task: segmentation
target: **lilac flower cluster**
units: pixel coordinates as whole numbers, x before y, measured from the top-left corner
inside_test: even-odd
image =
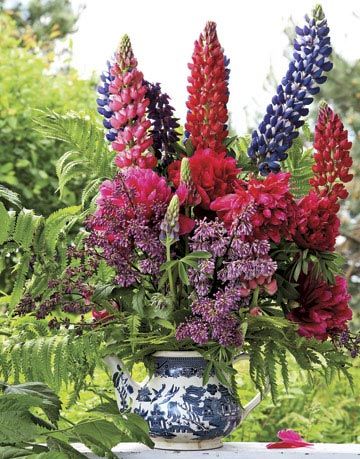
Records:
[[[162,92],[160,83],[153,84],[149,82],[144,82],[147,87],[147,92],[145,96],[150,102],[148,106],[148,118],[152,123],[151,133],[153,140],[152,146],[155,150],[155,154],[162,166],[166,167],[172,160],[176,159],[176,153],[173,144],[177,142],[179,138],[179,135],[176,130],[179,126],[178,119],[174,117],[174,109],[169,102],[170,98],[167,94]]]
[[[248,152],[249,157],[256,163],[262,175],[266,175],[270,172],[278,172],[280,168],[280,162],[288,157],[285,152],[291,147],[293,141],[298,135],[297,129],[304,123],[303,118],[309,111],[307,107],[314,100],[311,96],[317,94],[320,90],[319,85],[325,82],[327,78],[323,73],[331,70],[333,64],[328,60],[332,50],[330,44],[329,29],[321,7],[317,6],[314,10],[312,18],[305,17],[307,24],[302,28],[296,27],[297,37],[294,42],[295,51],[287,72],[281,83],[277,88],[277,94],[273,97],[272,102],[267,108],[267,112],[257,130],[253,131],[251,143]]]
[[[353,333],[348,329],[344,331],[339,335],[333,336],[333,340],[335,344],[346,349],[350,354],[351,358],[355,358],[360,355],[360,332],[356,333]]]
[[[164,247],[159,238],[160,226],[167,208],[167,204],[170,191],[163,180],[150,170],[130,168],[125,172],[121,172],[111,181],[105,181],[100,188],[100,196],[98,200],[98,209],[89,219],[87,223],[91,232],[87,240],[87,246],[96,248],[109,265],[115,268],[116,274],[115,282],[123,287],[128,287],[137,283],[142,274],[153,276],[159,274],[160,265],[165,261],[165,252]],[[158,186],[151,194],[147,186]]]
[[[258,287],[264,288],[270,294],[276,290],[276,281],[272,278],[278,265],[269,256],[270,245],[268,241],[249,241],[247,237],[251,232],[250,218],[254,211],[250,206],[234,223],[228,232],[223,222],[217,219],[210,221],[203,219],[198,221],[194,234],[190,241],[190,248],[194,251],[206,251],[212,254],[211,258],[201,261],[197,268],[189,269],[189,280],[196,294],[191,306],[193,315],[190,319],[179,326],[176,336],[178,340],[189,338],[198,344],[203,344],[212,339],[225,346],[241,346],[243,339],[239,327],[239,320],[237,314],[240,307],[248,305],[250,299],[251,291]]]
[[[67,255],[68,260],[67,267],[61,277],[49,280],[48,287],[50,294],[45,298],[39,296],[25,295],[17,307],[16,312],[19,315],[24,315],[29,313],[33,313],[37,319],[43,319],[51,314],[55,311],[59,311],[83,315],[87,313],[91,310],[91,298],[94,292],[94,287],[90,284],[89,280],[94,274],[98,266],[98,259],[95,253],[91,250],[78,250],[70,245]],[[49,327],[59,328],[61,324],[67,326],[70,320],[63,320],[51,319],[49,323]]]

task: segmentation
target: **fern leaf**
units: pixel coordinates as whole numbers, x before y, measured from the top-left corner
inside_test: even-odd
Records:
[[[265,358],[265,363],[266,375],[268,379],[270,387],[270,390],[273,402],[276,403],[278,396],[278,390],[276,374],[276,368],[275,349],[275,345],[272,341],[266,342],[264,354]]]
[[[139,329],[140,331],[141,320],[140,316],[139,316],[135,314],[131,314],[127,319],[127,323],[129,334],[129,339],[131,346],[133,352],[135,349],[135,344],[134,340],[138,337]]]
[[[290,381],[289,376],[288,364],[286,356],[286,350],[282,348],[278,347],[277,353],[281,367],[281,372],[282,378],[286,392],[288,392],[289,384]]]
[[[60,336],[54,346],[53,368],[54,384],[55,389],[57,392],[60,388],[63,381],[66,385],[68,382],[68,355],[67,348],[69,340],[68,336]]]
[[[46,249],[49,254],[54,254],[58,241],[60,234],[70,222],[76,220],[81,209],[81,206],[71,206],[59,210],[53,213],[46,219],[42,235],[44,244]]]
[[[1,201],[0,202],[0,219],[1,223],[0,228],[0,245],[4,243],[8,238],[11,225],[11,218],[7,210]]]
[[[20,300],[22,296],[27,274],[28,273],[31,256],[28,252],[22,253],[22,255],[17,265],[16,270],[16,279],[13,288],[9,305],[9,309],[12,310],[17,305]]]
[[[313,177],[312,165],[314,164],[312,149],[303,149],[303,144],[301,139],[296,139],[288,153],[288,158],[284,161],[284,165],[283,167],[285,171],[291,172],[291,190],[295,197],[299,198],[307,194],[311,188],[308,180]]]
[[[111,177],[114,173],[113,159],[116,153],[110,151],[106,142],[105,142],[102,129],[92,120],[87,116],[80,115],[73,112],[64,115],[60,115],[54,112],[49,111],[47,112],[41,112],[40,116],[36,121],[38,125],[38,130],[46,136],[52,138],[65,142],[71,148],[58,161],[56,167],[57,174],[59,181],[59,188],[61,195],[66,185],[75,177],[84,179],[86,185],[95,179]]]
[[[33,241],[36,230],[39,224],[42,220],[42,217],[35,215],[33,211],[26,209],[22,209],[17,217],[13,238],[24,250],[28,250]]]
[[[20,209],[22,207],[19,196],[18,194],[10,190],[2,185],[0,185],[0,199],[4,200],[8,202],[15,207],[19,208]]]

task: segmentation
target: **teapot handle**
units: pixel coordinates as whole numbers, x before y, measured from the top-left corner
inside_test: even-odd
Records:
[[[264,391],[262,395],[260,392],[244,406],[242,416],[242,420],[244,420],[250,413],[255,407],[259,405],[261,401],[262,401],[269,391],[269,386],[267,383]],[[249,359],[249,355],[247,353],[243,353],[234,358],[233,364],[239,361]]]

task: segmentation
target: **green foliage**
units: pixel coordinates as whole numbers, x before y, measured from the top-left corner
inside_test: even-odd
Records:
[[[314,379],[310,381],[305,372],[299,372],[298,366],[293,359],[289,359],[289,387],[286,391],[281,382],[278,389],[279,393],[276,406],[272,402],[271,397],[266,397],[261,403],[235,431],[228,437],[226,441],[258,441],[263,442],[276,441],[278,430],[290,428],[300,433],[309,442],[342,443],[359,443],[360,437],[360,428],[358,420],[360,416],[360,368],[358,362],[350,371],[353,377],[355,387],[353,392],[349,386],[335,376],[329,384],[320,377],[315,375]],[[246,363],[242,363],[236,366],[240,397],[244,403],[254,396],[253,385],[248,375],[248,367]]]
[[[108,150],[108,146],[104,139],[103,130],[92,120],[87,116],[83,116],[72,112],[62,115],[50,111],[42,112],[37,119],[38,129],[44,136],[64,142],[71,149],[60,157],[56,164],[56,172],[58,177],[60,197],[63,197],[66,190],[67,185],[75,180],[77,187],[81,182],[82,193],[81,202],[83,206],[96,193],[101,182],[106,178],[113,176],[115,168],[113,164],[114,152]]]
[[[307,142],[311,140],[311,136],[307,125],[302,126],[302,136],[294,140],[291,148],[287,151],[288,157],[283,163],[282,169],[291,173],[291,191],[295,197],[299,198],[307,194],[310,190],[309,179],[313,177],[312,166],[314,164],[312,148],[308,148],[304,147],[304,142]]]
[[[3,274],[4,278],[2,289],[10,296],[9,305],[11,310],[18,304],[22,297],[25,287],[30,291],[36,290],[37,294],[43,292],[49,279],[63,268],[60,262],[64,239],[75,223],[83,217],[80,206],[73,206],[61,209],[53,213],[46,218],[35,214],[34,211],[23,208],[17,213],[13,211],[7,211],[0,200],[0,217],[4,223],[0,230],[0,243],[2,247],[0,253],[0,275]],[[17,275],[12,275],[10,279],[7,272],[11,264],[12,273]]]
[[[76,424],[71,422],[68,427],[57,429],[57,422],[60,417],[61,402],[58,396],[44,384],[36,382],[10,386],[2,385],[3,393],[0,397],[0,458],[6,458],[21,457],[61,459],[69,458],[73,459],[86,457],[70,446],[70,441],[82,442],[100,457],[117,458],[110,450],[117,444],[124,441],[141,441],[152,448],[153,444],[148,435],[148,427],[144,420],[133,414],[122,415],[102,408],[100,417],[96,415],[96,409],[90,411],[87,418]],[[43,416],[37,415],[40,409]]]
[[[278,396],[279,374],[287,390],[289,383],[288,356],[292,356],[300,369],[307,371],[310,378],[314,377],[315,372],[321,373],[324,378],[330,382],[336,374],[341,374],[348,380],[349,384],[353,384],[351,373],[349,372],[350,364],[347,357],[344,353],[335,350],[331,342],[320,342],[315,339],[306,339],[298,335],[296,324],[292,324],[283,317],[259,316],[248,318],[248,329],[244,348],[250,358],[250,376],[256,387],[261,393],[265,393],[269,386],[273,402],[277,402]]]
[[[61,38],[74,31],[76,23],[79,15],[75,13],[69,0],[31,0],[25,3],[20,1],[15,4],[11,5],[11,10],[4,8],[5,0],[0,0],[0,11],[4,10],[9,12],[16,22],[17,28],[26,34],[34,34],[42,47],[47,46],[56,39]]]
[[[59,200],[55,193],[57,182],[55,171],[55,162],[63,152],[63,145],[52,139],[45,139],[35,128],[34,109],[45,110],[49,109],[61,112],[75,109],[79,111],[86,110],[95,106],[93,89],[91,83],[79,79],[75,72],[71,68],[65,73],[51,74],[47,56],[38,56],[30,49],[21,46],[23,37],[16,29],[15,23],[6,15],[0,13],[0,26],[2,33],[0,52],[1,69],[0,74],[0,183],[21,195],[24,206],[46,216],[59,207]],[[79,193],[75,190],[64,194],[61,200],[63,206],[74,204],[79,197]]]
[[[86,384],[85,377],[93,374],[95,367],[100,361],[100,352],[101,336],[97,333],[78,335],[74,333],[54,333],[49,330],[46,322],[24,317],[17,319],[17,334],[10,334],[15,326],[14,319],[10,325],[8,320],[3,320],[2,327],[3,333],[8,330],[10,336],[3,338],[1,342],[0,359],[0,375],[4,380],[13,379],[16,383],[23,379],[30,381],[41,380],[57,391],[64,384],[72,388],[71,400],[75,401],[80,391]]]

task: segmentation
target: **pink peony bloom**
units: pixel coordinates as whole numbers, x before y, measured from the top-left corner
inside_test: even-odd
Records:
[[[289,186],[290,173],[281,173],[275,174],[271,173],[264,179],[252,178],[248,183],[238,186],[235,192],[224,196],[215,200],[210,207],[212,210],[216,211],[220,219],[224,221],[227,227],[230,227],[235,218],[239,216],[251,202],[256,210],[251,219],[251,223],[253,226],[253,238],[261,240],[270,239],[276,243],[280,243],[281,237],[290,241],[295,233],[296,221],[295,217],[297,212],[295,202],[289,190]]]
[[[306,442],[297,432],[290,429],[285,429],[287,430],[282,430],[278,432],[277,436],[282,441],[267,444],[266,447],[269,449],[293,448],[312,446],[314,444]]]

